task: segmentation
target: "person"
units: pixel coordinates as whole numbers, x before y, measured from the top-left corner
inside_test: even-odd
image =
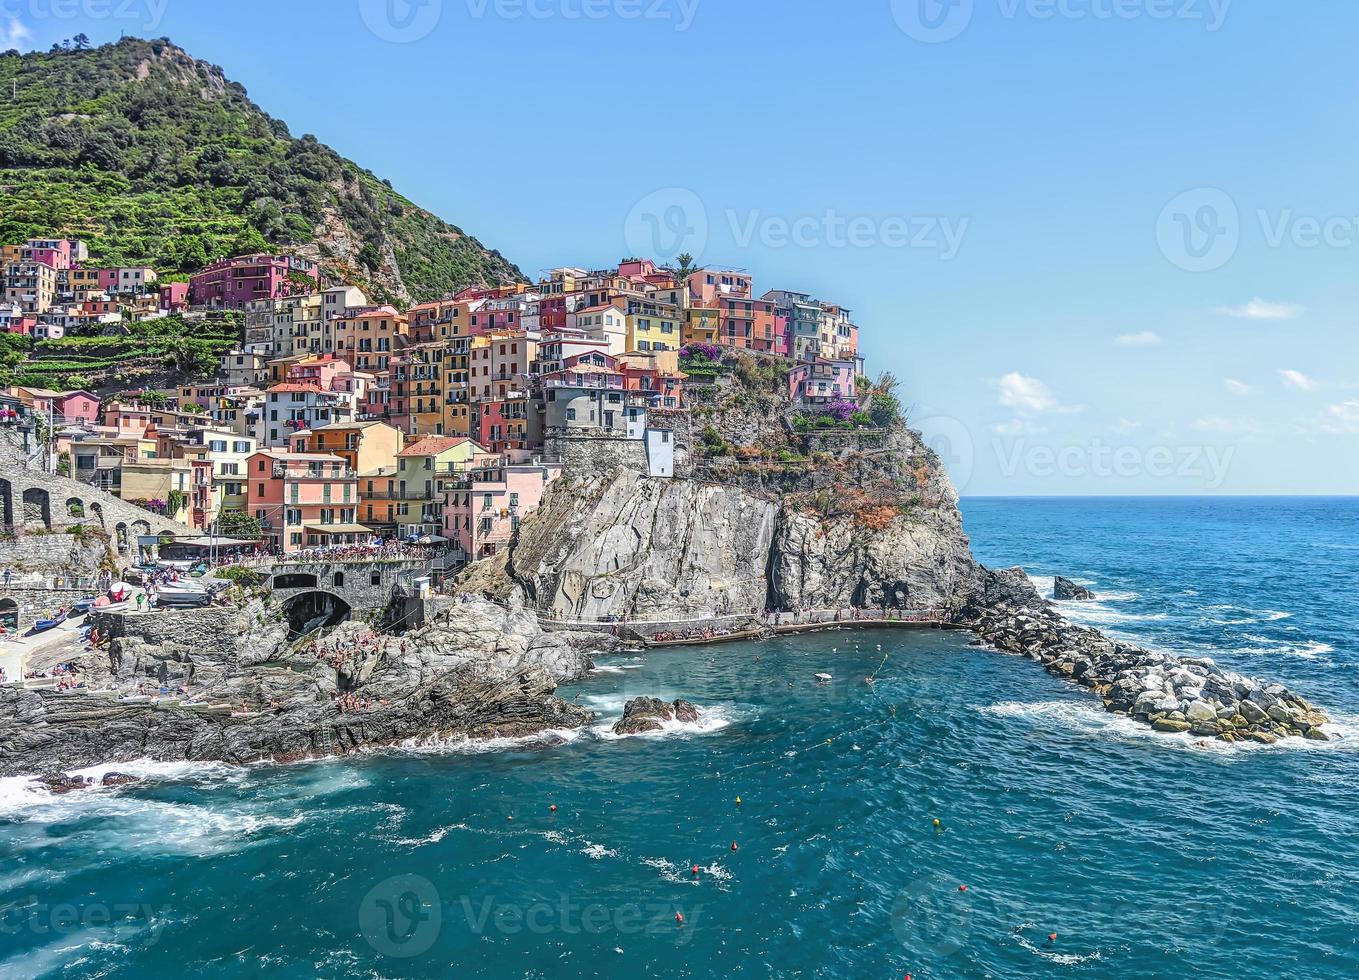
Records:
[[[4,571],[4,583],[5,587],[9,587],[11,580],[12,574],[12,570],[7,566]]]
[[[145,597],[145,593],[138,593],[136,597],[136,604],[139,613],[141,611]]]

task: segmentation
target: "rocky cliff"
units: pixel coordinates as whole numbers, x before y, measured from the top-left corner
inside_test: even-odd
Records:
[[[911,430],[899,429],[882,445],[865,452],[851,445],[841,455],[816,462],[704,469],[696,479],[654,479],[626,469],[603,469],[554,484],[541,508],[524,521],[519,540],[502,565],[498,591],[506,594],[518,587],[541,613],[559,619],[690,619],[780,608],[870,606],[923,610],[951,607],[978,587],[980,571],[972,560],[953,489],[936,455]],[[487,584],[484,571],[475,581]]]

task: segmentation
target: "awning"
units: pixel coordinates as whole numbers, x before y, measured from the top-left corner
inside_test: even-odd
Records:
[[[344,534],[372,534],[370,528],[359,524],[330,524],[326,525],[305,525],[305,531],[327,535]]]
[[[424,535],[419,537],[417,543],[423,544],[446,543],[449,539],[439,535]]]

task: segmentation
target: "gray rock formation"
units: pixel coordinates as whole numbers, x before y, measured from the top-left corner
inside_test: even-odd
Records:
[[[591,666],[589,651],[608,642],[599,636],[540,632],[533,613],[478,600],[463,602],[443,599],[430,624],[402,639],[388,637],[381,645],[361,624],[347,624],[326,640],[326,650],[292,649],[269,609],[256,598],[235,609],[216,608],[156,617],[130,617],[121,630],[107,625],[114,638],[107,652],[87,655],[81,666],[90,688],[113,687],[125,696],[0,688],[0,776],[73,768],[142,758],[244,762],[326,756],[414,739],[529,735],[549,729],[578,727],[593,719],[592,713],[553,696],[558,682],[582,676]],[[136,697],[140,684],[156,689],[162,682],[172,689],[188,687],[190,698],[153,701]]]
[[[1090,590],[1062,576],[1054,576],[1054,583],[1053,598],[1059,600],[1068,600],[1087,601],[1096,599],[1096,595]]]
[[[688,723],[696,722],[700,714],[699,709],[693,703],[680,699],[668,703],[658,698],[642,696],[631,699],[626,703],[622,717],[612,728],[613,733],[619,735],[634,735],[663,730],[663,723],[676,720]]]
[[[1095,630],[1072,625],[1038,594],[1021,568],[987,573],[983,587],[960,613],[960,620],[997,648],[1041,662],[1049,672],[1088,687],[1100,697],[1106,709],[1151,725],[1157,732],[1184,732],[1231,742],[1247,740],[1268,744],[1288,735],[1323,741],[1330,739],[1322,727],[1329,720],[1325,713],[1283,686],[1223,670],[1210,658],[1182,658],[1155,652],[1107,638]]]

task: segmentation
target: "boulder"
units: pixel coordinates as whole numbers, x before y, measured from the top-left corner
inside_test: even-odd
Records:
[[[1200,700],[1190,702],[1186,710],[1186,718],[1191,722],[1215,722],[1218,714],[1211,704]]]
[[[138,778],[128,774],[117,772],[109,772],[103,777],[101,782],[103,786],[112,786],[125,785],[139,782]]]
[[[674,716],[677,721],[688,723],[693,723],[699,720],[699,709],[692,703],[682,699],[678,699],[673,702]]]
[[[625,704],[623,716],[612,728],[615,735],[633,735],[663,730],[663,722],[675,720],[675,711],[671,704],[657,698],[644,696],[631,699]]]
[[[1054,579],[1054,598],[1060,600],[1070,600],[1087,601],[1096,599],[1095,594],[1087,588],[1083,587],[1068,579],[1057,575]]]
[[[1155,731],[1166,733],[1178,733],[1188,731],[1191,727],[1189,723],[1168,718],[1163,718],[1154,722],[1152,726]]]

